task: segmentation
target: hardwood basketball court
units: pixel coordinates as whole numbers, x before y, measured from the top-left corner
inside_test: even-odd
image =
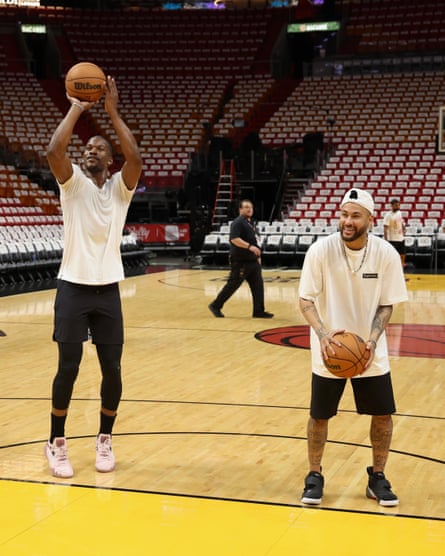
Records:
[[[304,508],[299,501],[307,468],[306,441],[310,378],[309,350],[260,341],[254,336],[262,331],[305,324],[297,308],[298,270],[265,270],[266,309],[276,313],[273,320],[251,319],[251,296],[244,285],[224,307],[225,319],[215,319],[206,308],[227,277],[227,270],[149,268],[146,275],[130,278],[121,284],[126,330],[123,364],[124,390],[113,440],[118,468],[109,475],[94,471],[94,442],[98,424],[100,374],[93,344],[85,343],[84,356],[67,423],[69,454],[76,475],[70,481],[52,478],[42,451],[49,429],[50,389],[56,366],[56,346],[51,340],[54,290],[0,297],[0,347],[2,366],[0,377],[0,477],[1,507],[0,552],[5,555],[102,554],[177,554],[284,555],[291,554],[370,555],[374,553],[440,555],[445,551],[445,403],[445,276],[409,275],[409,302],[396,308],[393,315],[392,365],[397,404],[392,448],[386,472],[401,502],[397,508],[385,509],[365,497],[366,465],[370,465],[369,418],[356,415],[349,385],[338,416],[332,420],[324,458],[325,492],[321,509]]]

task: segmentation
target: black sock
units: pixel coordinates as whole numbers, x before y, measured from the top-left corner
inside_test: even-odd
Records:
[[[100,415],[100,427],[99,434],[110,434],[112,433],[112,429],[117,415],[111,416],[104,414],[101,410]]]
[[[53,443],[55,437],[65,437],[65,422],[68,415],[61,416],[57,416],[51,413],[51,427],[50,440],[49,438],[50,443]]]

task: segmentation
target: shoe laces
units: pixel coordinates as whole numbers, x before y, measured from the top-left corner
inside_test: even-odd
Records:
[[[311,488],[316,487],[321,484],[321,486],[324,486],[324,480],[322,474],[318,472],[312,471],[306,476],[305,483],[306,488]]]
[[[111,457],[112,451],[111,439],[110,435],[99,435],[97,442],[97,450],[98,454],[102,457],[108,458]]]
[[[380,488],[384,488],[389,490],[391,489],[391,485],[389,481],[385,477],[384,473],[380,472],[377,472],[373,474],[373,478],[376,482]]]
[[[68,459],[67,448],[65,443],[61,443],[60,445],[57,445],[56,440],[51,447],[52,452],[54,456],[58,463],[63,464],[68,461]]]

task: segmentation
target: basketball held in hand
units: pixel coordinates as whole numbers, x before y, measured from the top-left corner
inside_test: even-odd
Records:
[[[370,351],[366,349],[366,343],[359,335],[349,332],[335,334],[334,339],[340,343],[341,347],[333,343],[331,345],[335,352],[335,356],[328,351],[329,358],[323,361],[327,369],[333,374],[341,378],[350,378],[362,374],[370,355]]]
[[[100,99],[105,92],[106,82],[106,76],[100,67],[93,63],[87,62],[80,62],[70,68],[65,78],[65,87],[68,95],[81,101],[94,102]]]

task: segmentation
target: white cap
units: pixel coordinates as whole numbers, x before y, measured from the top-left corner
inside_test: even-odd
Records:
[[[347,203],[354,203],[359,205],[366,209],[372,216],[374,213],[374,202],[372,196],[366,191],[361,189],[351,188],[345,195],[340,205],[340,207]]]

